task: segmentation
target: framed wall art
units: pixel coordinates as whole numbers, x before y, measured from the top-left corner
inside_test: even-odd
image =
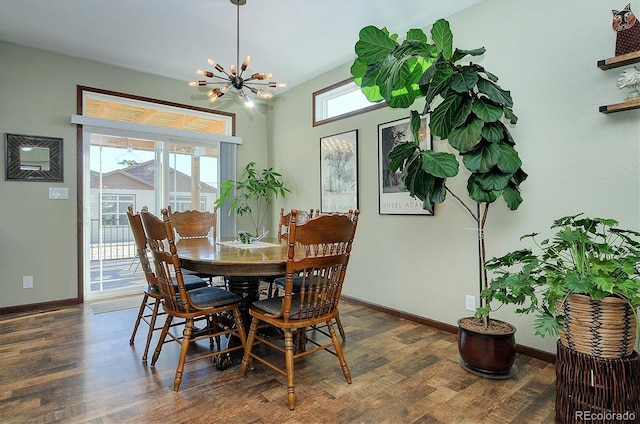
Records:
[[[388,155],[396,145],[408,141],[414,141],[410,126],[410,117],[398,120],[389,122],[378,125],[379,189],[379,214],[416,215],[432,215],[422,208],[422,203],[419,199],[411,197],[401,181],[401,171],[390,172]],[[428,124],[429,115],[425,115],[422,119],[419,133],[421,149],[432,149],[432,139]]]
[[[320,138],[320,170],[321,192],[321,213],[340,212],[347,212],[358,208],[358,130],[352,130],[347,132]]]
[[[5,133],[5,140],[6,180],[29,181],[63,181],[63,154],[62,145],[63,139],[59,138],[13,134]]]

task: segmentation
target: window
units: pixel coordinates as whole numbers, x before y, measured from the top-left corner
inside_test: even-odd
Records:
[[[176,196],[170,198],[170,204],[173,211],[179,212],[183,212],[192,209],[192,198],[185,196]],[[197,210],[206,211],[209,209],[206,204],[206,200],[205,197],[200,197],[200,206]]]
[[[101,210],[102,224],[105,226],[128,226],[128,219],[126,215],[128,205],[135,205],[135,195],[102,195],[102,201]]]
[[[385,102],[375,103],[370,102],[351,78],[328,87],[313,93],[313,126],[316,126],[348,117],[363,113],[386,106]]]

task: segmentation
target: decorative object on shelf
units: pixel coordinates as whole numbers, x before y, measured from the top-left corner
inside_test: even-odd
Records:
[[[516,312],[524,314],[531,313],[535,314],[534,329],[537,335],[560,336],[561,343],[573,350],[602,358],[617,358],[629,356],[635,346],[638,321],[636,310],[640,304],[640,232],[617,228],[618,222],[612,219],[588,218],[580,214],[556,219],[551,227],[557,233],[552,237],[538,242],[536,233],[524,235],[520,239],[529,239],[537,246],[536,253],[531,248],[510,252],[499,258],[493,258],[487,262],[486,269],[494,271],[494,279],[481,294],[487,305],[476,310],[476,316],[484,316],[490,312],[491,302],[517,305]]]
[[[28,181],[44,181],[63,182],[63,161],[62,138],[46,137],[5,133],[5,162],[6,169],[5,180]]]
[[[358,209],[358,130],[351,131],[320,138],[320,170],[321,192],[321,213],[342,212]]]
[[[250,162],[245,167],[238,181],[226,180],[221,183],[220,196],[215,202],[215,207],[220,208],[226,201],[230,202],[230,213],[234,212],[239,216],[248,215],[254,230],[254,234],[263,234],[267,215],[274,198],[278,196],[284,197],[290,190],[285,185],[281,175],[273,170],[273,168],[264,169],[260,172],[255,169],[255,162]]]
[[[612,26],[616,33],[616,38],[615,55],[618,56],[622,55],[640,50],[640,25],[634,13],[631,10],[629,3],[622,11],[612,10],[613,16]]]
[[[207,78],[212,78],[216,79],[212,81],[202,80],[189,82],[189,86],[196,87],[211,85],[221,85],[211,89],[206,93],[211,103],[216,101],[221,97],[232,87],[236,89],[239,97],[243,101],[247,107],[253,107],[254,104],[248,92],[245,92],[245,88],[257,96],[261,99],[271,99],[274,95],[271,91],[265,90],[257,86],[263,86],[271,88],[284,88],[287,84],[266,81],[272,78],[272,73],[253,73],[249,78],[243,78],[243,74],[247,69],[252,57],[248,56],[240,64],[240,49],[239,45],[240,33],[240,21],[239,14],[240,6],[246,4],[246,0],[230,0],[231,3],[237,6],[237,48],[236,65],[231,65],[228,73],[220,64],[209,58],[207,61],[214,69],[214,71],[210,71],[198,69],[196,73]],[[216,71],[221,74],[215,74]]]
[[[379,186],[379,214],[408,215],[434,215],[434,210],[423,209],[423,202],[410,194],[403,180],[403,173],[399,170],[391,171],[389,153],[397,146],[403,143],[414,143],[414,136],[410,124],[410,117],[389,122],[378,125],[378,154],[379,162],[378,166],[379,176],[378,182]],[[432,139],[429,127],[429,113],[420,118],[420,128],[418,132],[418,141],[421,150],[432,150]]]
[[[397,34],[370,25],[362,29],[355,47],[357,57],[350,70],[355,80],[370,101],[385,101],[390,108],[408,108],[419,98],[426,100],[422,115],[412,109],[410,117],[410,126],[414,140],[418,140],[422,117],[429,113],[429,130],[447,144],[446,152],[423,149],[415,142],[399,143],[389,154],[389,168],[391,172],[402,170],[402,179],[410,195],[421,200],[423,209],[432,212],[435,204],[442,203],[448,194],[459,202],[476,224],[478,260],[478,283],[480,290],[486,287],[487,277],[485,266],[485,225],[490,205],[501,197],[511,211],[517,209],[521,203],[520,184],[527,178],[507,125],[517,124],[511,93],[497,85],[498,77],[477,63],[471,62],[468,56],[482,56],[486,49],[463,50],[453,47],[453,35],[447,20],[439,19],[431,28],[431,42],[421,29],[410,29],[400,45]],[[466,168],[468,197],[475,203],[475,208],[469,206],[446,185],[447,179],[459,175],[459,156]],[[515,352],[502,362],[499,370],[473,370],[487,379],[514,375]],[[476,346],[460,342],[459,351],[467,370],[471,365],[465,358]],[[487,315],[483,321],[486,335],[490,337],[489,325],[491,321]],[[489,346],[481,355],[489,356],[496,355]],[[426,273],[423,263],[415,265]]]
[[[621,72],[617,81],[617,85],[619,89],[627,88],[628,90],[624,100],[628,101],[640,99],[640,68],[636,66]]]

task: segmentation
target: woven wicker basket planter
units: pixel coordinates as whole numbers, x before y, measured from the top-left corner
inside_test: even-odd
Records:
[[[588,422],[604,424],[617,423],[640,423],[640,358],[637,352],[624,359],[604,359],[579,353],[565,347],[558,341],[557,346],[556,371],[556,423],[565,424],[583,424]]]
[[[560,309],[566,318],[565,331],[560,333],[560,340],[563,345],[577,352],[601,358],[616,359],[628,357],[633,354],[637,333],[637,323],[632,309],[627,302],[615,297],[607,297],[600,300],[594,300],[589,296],[578,294],[571,294]]]

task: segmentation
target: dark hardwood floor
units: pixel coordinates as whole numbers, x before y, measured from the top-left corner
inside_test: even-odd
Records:
[[[175,342],[165,346],[154,369],[141,361],[147,327],[142,324],[134,346],[128,342],[137,310],[131,309],[94,315],[88,304],[28,315],[0,317],[0,423],[12,423],[309,423],[553,423],[555,412],[555,369],[553,364],[519,354],[516,361],[520,373],[510,380],[489,380],[469,374],[459,366],[455,335],[344,301],[341,305],[341,316],[347,335],[345,353],[353,380],[351,386],[345,382],[336,357],[321,351],[296,363],[297,409],[291,412],[287,407],[285,378],[257,362],[245,378],[240,376],[238,365],[219,372],[208,359],[187,364],[179,394],[171,391],[179,347]],[[197,348],[209,348],[205,342]]]

